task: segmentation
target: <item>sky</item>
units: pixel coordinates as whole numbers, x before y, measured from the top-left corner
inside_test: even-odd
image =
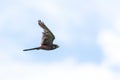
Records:
[[[120,80],[120,22],[120,0],[28,0],[5,0],[0,2],[0,45],[1,43],[0,50],[0,80],[58,80]],[[54,42],[60,46],[58,49],[50,51],[44,51],[44,50],[24,52],[23,49],[36,47],[40,46],[42,34],[43,30],[38,26],[38,20],[42,20],[50,29],[54,34],[56,38]]]

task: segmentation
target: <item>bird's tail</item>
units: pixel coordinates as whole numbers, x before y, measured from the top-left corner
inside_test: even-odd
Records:
[[[40,48],[41,47],[37,47],[35,48],[25,49],[22,51],[26,51],[35,50],[39,50]]]

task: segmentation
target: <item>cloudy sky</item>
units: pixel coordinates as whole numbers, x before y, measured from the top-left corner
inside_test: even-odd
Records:
[[[1,43],[0,50],[0,80],[120,80],[120,22],[120,0],[62,0],[18,0],[20,1],[14,0],[5,0],[0,2],[0,45]],[[23,52],[22,50],[27,48],[31,48],[40,46],[42,34],[42,29],[38,26],[37,21],[42,20],[51,30],[55,34],[56,38],[54,42],[61,47],[57,49],[52,51],[47,51],[41,50],[37,51]]]

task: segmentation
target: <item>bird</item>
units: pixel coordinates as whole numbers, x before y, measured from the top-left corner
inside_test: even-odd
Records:
[[[53,44],[53,42],[55,38],[54,34],[53,34],[49,28],[44,24],[45,23],[40,20],[38,20],[38,25],[45,31],[43,32],[42,33],[42,41],[40,46],[38,47],[27,49],[22,50],[24,51],[37,50],[42,50],[40,49],[45,50],[53,50],[59,47],[57,44]]]

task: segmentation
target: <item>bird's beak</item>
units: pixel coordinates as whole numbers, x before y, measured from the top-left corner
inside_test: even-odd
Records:
[[[58,44],[57,47],[58,48],[59,48]]]

